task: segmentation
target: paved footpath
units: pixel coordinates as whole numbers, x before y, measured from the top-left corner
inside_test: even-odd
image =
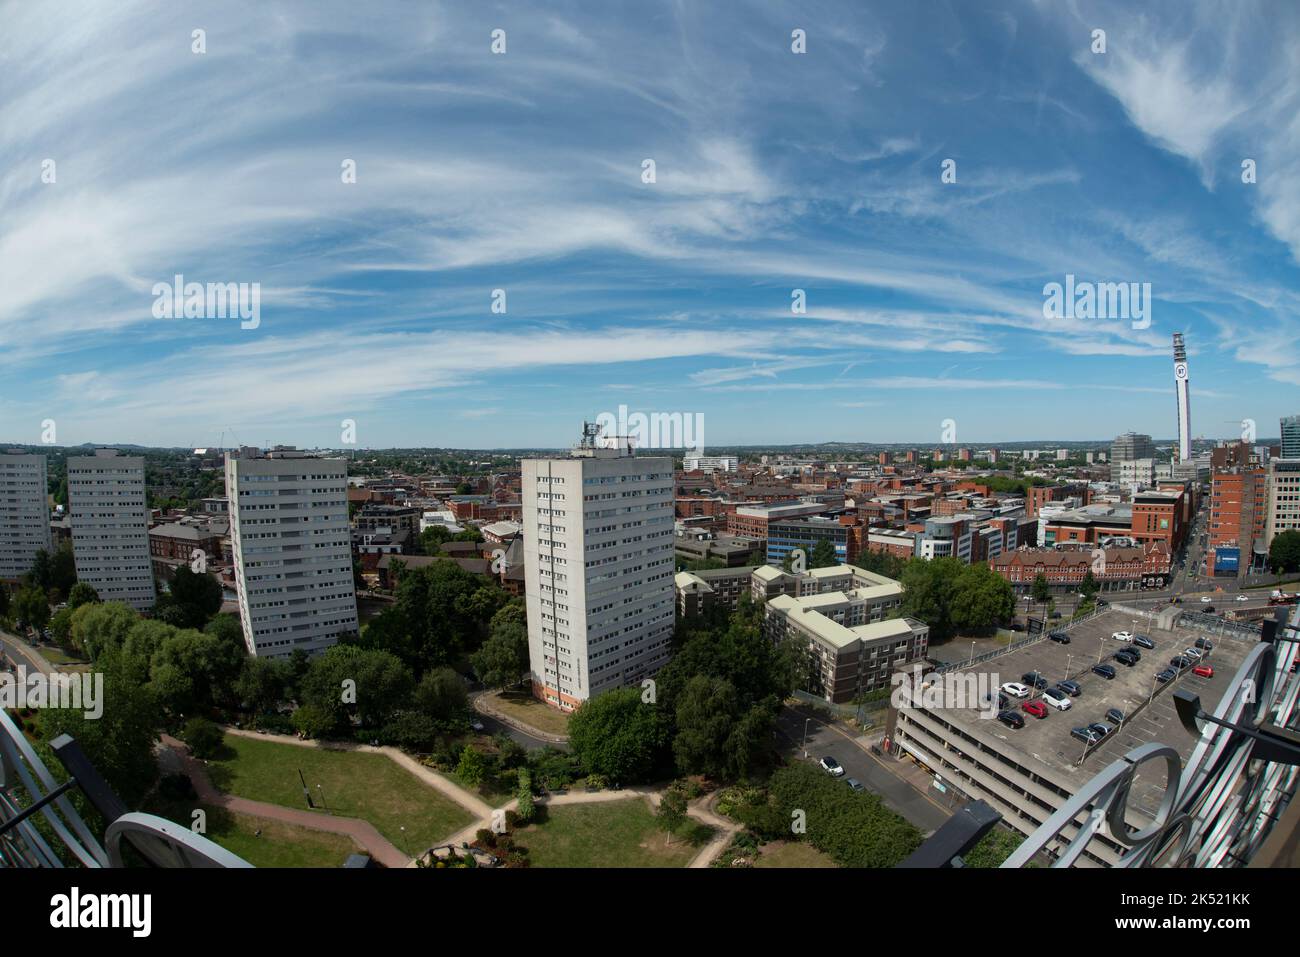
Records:
[[[233,812],[282,822],[320,831],[332,832],[350,837],[377,861],[386,867],[397,868],[410,866],[412,860],[390,842],[369,822],[359,819],[323,814],[239,797],[219,791],[211,782],[204,763],[190,756],[184,743],[164,733],[161,737],[163,744],[193,783],[200,801]]]

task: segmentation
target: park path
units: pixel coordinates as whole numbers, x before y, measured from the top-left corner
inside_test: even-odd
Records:
[[[422,764],[396,748],[340,742],[327,742],[226,727],[224,731],[235,736],[268,740],[300,747],[359,751],[383,754],[473,814],[476,820],[438,844],[458,846],[474,842],[480,829],[491,828],[494,809],[484,800],[453,781]],[[728,845],[741,825],[717,814],[713,809],[716,793],[698,799],[687,806],[687,816],[716,830],[715,834],[688,864],[688,868],[707,868]],[[594,792],[582,790],[538,797],[535,802],[540,805],[559,806],[605,802],[635,798],[647,799],[653,809],[657,809],[664,787],[636,786],[617,790],[605,789]],[[497,810],[505,811],[517,809],[517,799],[512,799]],[[310,812],[278,808],[292,814],[310,815]],[[373,830],[367,822],[356,822]],[[387,843],[375,830],[375,836]]]
[[[443,775],[422,764],[400,750],[392,747],[367,745],[344,742],[324,742],[312,739],[304,740],[295,736],[258,732],[224,726],[226,734],[258,740],[266,740],[299,747],[344,751],[355,751],[382,754],[478,818],[491,818],[492,807],[479,797]]]
[[[237,813],[348,836],[385,867],[398,868],[410,866],[411,859],[392,844],[370,823],[360,819],[323,814],[239,797],[222,792],[213,785],[203,762],[190,755],[185,744],[165,733],[160,736],[163,745],[193,784],[201,802]]]

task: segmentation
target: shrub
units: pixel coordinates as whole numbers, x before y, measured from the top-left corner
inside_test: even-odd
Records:
[[[479,845],[485,848],[491,849],[497,846],[497,836],[490,828],[480,828],[476,833],[476,840]]]

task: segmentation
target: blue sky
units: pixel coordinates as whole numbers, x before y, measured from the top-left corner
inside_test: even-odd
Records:
[[[575,439],[581,419],[618,410],[703,413],[706,444],[838,441],[938,443],[943,419],[955,419],[958,443],[1103,438],[1128,429],[1173,436],[1172,331],[1188,336],[1194,435],[1236,438],[1246,417],[1267,437],[1300,402],[1300,8],[1291,2],[1157,3],[927,3],[122,3],[0,4],[0,442],[39,442],[42,420],[55,420],[58,440],[204,446],[231,440],[339,446],[341,420],[354,419],[360,446],[559,446]],[[1115,319],[1045,320],[1043,287],[1070,274],[1091,282],[1151,282],[1150,328]],[[154,318],[152,287],[180,272],[188,281],[261,283],[261,322]],[[491,313],[492,290],[506,290],[506,314]],[[806,290],[807,313],[791,313],[794,288]],[[806,54],[791,52],[793,29],[806,30]],[[505,30],[506,53],[491,53],[492,30]],[[1245,158],[1257,162],[1257,183],[1241,182]],[[206,31],[206,53],[193,53],[192,30]],[[946,159],[956,161],[956,183],[940,182]],[[1106,32],[1106,53],[1090,51],[1096,29]],[[641,181],[645,158],[655,160],[656,182]],[[356,161],[356,183],[341,182],[347,159]]]

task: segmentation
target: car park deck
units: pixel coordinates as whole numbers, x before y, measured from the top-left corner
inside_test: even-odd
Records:
[[[944,709],[944,716],[981,734],[998,739],[1000,751],[1021,754],[1047,765],[1057,778],[1078,788],[1104,767],[1140,744],[1157,741],[1176,747],[1185,762],[1197,741],[1182,727],[1175,712],[1172,691],[1181,687],[1200,695],[1207,710],[1218,703],[1254,642],[1242,638],[1205,636],[1200,630],[1178,626],[1172,631],[1158,630],[1153,622],[1114,610],[1067,629],[1072,641],[1067,646],[1047,639],[961,671],[982,675],[987,687],[996,688],[1006,682],[1022,683],[1022,675],[1036,670],[1054,684],[1067,678],[1081,685],[1082,696],[1071,696],[1072,708],[1063,712],[1048,707],[1048,717],[1039,719],[1023,712],[1023,703],[1039,698],[1039,691],[1010,704],[1026,718],[1024,728],[1015,729],[981,716],[980,708]],[[1166,783],[1163,762],[1148,764],[1137,775],[1130,797],[1131,823],[1154,816]],[[1196,677],[1189,667],[1167,684],[1157,683],[1155,675],[1170,666],[1168,661],[1202,637],[1210,637],[1215,647],[1198,663],[1213,666],[1213,678]],[[1126,720],[1100,743],[1091,746],[1069,734],[1074,728],[1098,722],[1112,723],[1105,713],[1113,707],[1122,710]],[[1134,645],[1110,638],[1117,631],[1130,631],[1152,639],[1155,650],[1141,649],[1142,659],[1132,668],[1112,660],[1115,652]],[[1115,668],[1116,678],[1108,680],[1090,671],[1099,661]]]

